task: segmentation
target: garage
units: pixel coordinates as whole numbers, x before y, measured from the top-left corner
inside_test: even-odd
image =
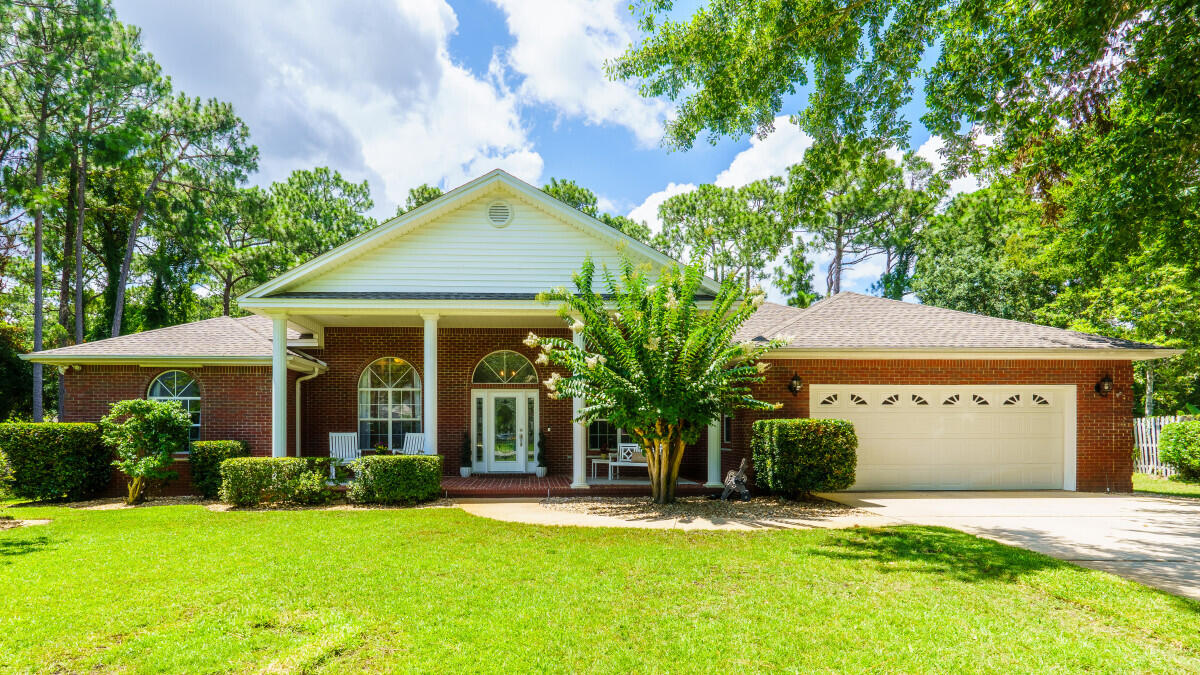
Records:
[[[1015,490],[1075,488],[1075,392],[1072,386],[978,386],[810,385],[809,390],[810,417],[845,419],[854,424],[859,443],[855,490]]]

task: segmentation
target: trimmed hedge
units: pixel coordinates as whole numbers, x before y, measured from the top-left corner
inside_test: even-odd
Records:
[[[221,463],[221,477],[220,500],[239,506],[250,506],[275,503],[312,504],[327,503],[332,497],[332,492],[326,483],[328,472],[328,462],[323,473],[319,470],[323,458],[261,457],[228,458]]]
[[[347,496],[350,501],[358,503],[411,504],[436,498],[441,492],[442,457],[435,455],[395,455],[391,456],[367,456],[354,461],[349,465],[356,475],[348,489]]]
[[[196,441],[191,443],[189,459],[192,484],[197,493],[204,498],[213,499],[219,495],[222,481],[221,474],[221,463],[226,459],[250,456],[248,445],[242,441],[222,440]]]
[[[6,487],[14,496],[32,500],[84,499],[96,495],[107,486],[111,472],[112,452],[103,444],[100,426],[90,423],[0,423],[0,454],[3,458]]]
[[[1177,471],[1185,479],[1200,479],[1200,421],[1184,421],[1167,424],[1161,429],[1158,448],[1160,460]]]
[[[753,425],[752,450],[756,485],[787,497],[800,497],[815,491],[830,491],[848,489],[855,481],[857,439],[852,423],[844,420],[820,419],[773,419],[756,421]]]

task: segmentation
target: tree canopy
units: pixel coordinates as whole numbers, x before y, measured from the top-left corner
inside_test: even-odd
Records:
[[[737,278],[727,277],[709,308],[700,309],[695,298],[704,276],[700,266],[672,267],[662,270],[654,280],[625,258],[617,271],[602,270],[606,297],[594,290],[595,264],[588,258],[574,279],[575,291],[563,287],[542,294],[543,301],[559,303],[559,315],[582,340],[582,347],[567,339],[529,334],[525,344],[542,350],[538,363],[564,368],[568,374],[553,372],[544,383],[551,397],[579,397],[585,401],[575,420],[584,423],[603,418],[628,431],[644,450],[650,474],[652,495],[657,503],[672,502],[685,446],[698,440],[700,433],[720,416],[738,409],[769,410],[778,406],[752,397],[751,386],[762,381],[767,364],[757,360],[766,352],[781,345],[782,341],[734,343],[735,332],[763,302],[764,294],[759,287],[747,292]]]

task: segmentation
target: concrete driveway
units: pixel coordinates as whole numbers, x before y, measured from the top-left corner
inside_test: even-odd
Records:
[[[884,492],[832,493],[821,496],[891,519],[914,524],[950,527],[1007,544],[1023,547],[1090,568],[1106,571],[1173,593],[1200,600],[1200,499],[1046,491],[1040,492]]]

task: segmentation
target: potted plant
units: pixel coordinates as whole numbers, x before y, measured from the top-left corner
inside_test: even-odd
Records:
[[[462,441],[460,455],[460,475],[464,478],[469,477],[472,472],[472,454],[471,439],[469,433],[464,432],[462,436]]]
[[[541,478],[545,477],[548,471],[545,454],[546,440],[546,431],[539,431],[537,444],[535,476]]]
[[[386,444],[380,443],[374,447],[374,451],[376,455],[386,455],[391,453]]]

